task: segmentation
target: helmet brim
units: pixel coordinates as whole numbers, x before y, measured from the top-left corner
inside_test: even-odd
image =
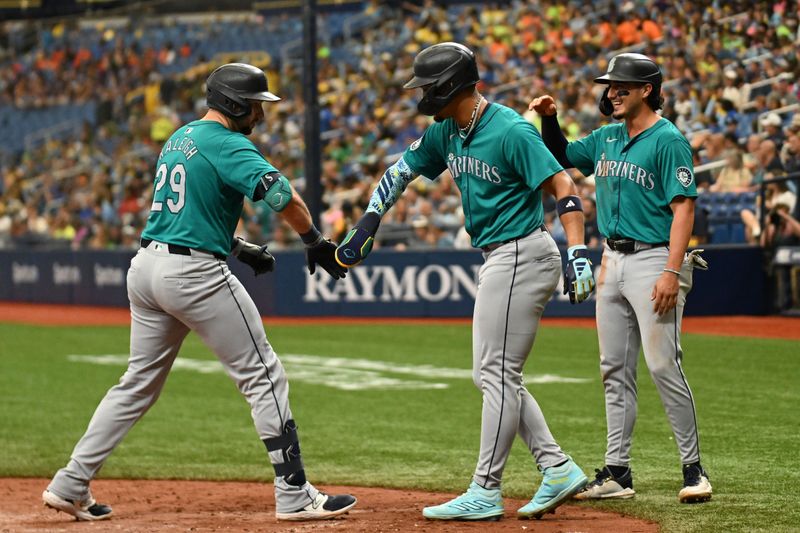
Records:
[[[405,89],[413,89],[430,85],[437,82],[438,77],[433,77],[415,76],[402,87]]]
[[[242,95],[243,98],[250,100],[267,101],[272,102],[281,100],[281,98],[274,94],[268,91],[261,91],[261,92],[246,94],[248,95]]]
[[[605,75],[598,77],[594,79],[594,83],[603,84],[609,84],[613,82],[623,82],[632,83],[647,84],[651,84],[654,82],[647,81],[637,78],[622,76],[605,74]]]
[[[616,75],[614,74],[606,74],[594,79],[594,83],[603,84],[609,84],[614,82],[629,83],[634,83],[643,85],[648,84],[655,85],[655,81],[649,81],[634,77]]]

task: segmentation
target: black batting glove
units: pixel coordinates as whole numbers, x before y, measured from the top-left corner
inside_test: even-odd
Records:
[[[260,246],[255,244],[250,243],[239,237],[236,237],[233,242],[231,253],[239,260],[252,268],[256,276],[265,273],[274,271],[276,261],[274,257],[267,249],[267,245]]]
[[[335,256],[337,245],[330,240],[325,238],[320,235],[316,242],[306,246],[306,256],[308,269],[311,276],[316,272],[316,264],[323,268],[329,275],[335,279],[341,279],[346,277],[347,269],[337,263]]]

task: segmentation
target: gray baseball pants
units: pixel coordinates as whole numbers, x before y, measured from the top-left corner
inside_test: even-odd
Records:
[[[83,500],[89,495],[89,484],[119,442],[157,400],[184,339],[190,330],[194,330],[215,354],[248,402],[258,436],[263,440],[281,435],[286,421],[292,418],[288,397],[288,383],[284,369],[268,341],[257,308],[239,280],[231,274],[225,262],[205,253],[192,250],[190,256],[170,254],[165,244],[154,242],[133,257],[127,277],[127,286],[131,312],[130,356],[128,367],[118,384],[109,390],[98,406],[85,433],[74,448],[68,465],[57,472],[47,489],[63,498]],[[293,512],[311,503],[319,491],[307,482],[300,487],[287,484],[282,476],[275,479],[276,512]],[[268,453],[273,464],[283,463],[281,451]]]
[[[686,260],[681,267],[680,286],[676,308],[660,316],[655,313],[651,293],[667,262],[669,250],[663,246],[628,254],[613,251],[606,246],[603,255],[601,272],[598,278],[596,316],[600,350],[600,366],[605,392],[607,424],[607,442],[606,465],[629,466],[632,435],[637,413],[637,365],[640,347],[643,347],[645,361],[659,394],[673,432],[683,465],[701,460],[694,400],[681,364],[683,353],[680,343],[681,321],[687,295],[692,285],[692,265]]]
[[[480,453],[473,480],[485,488],[500,488],[503,472],[515,435],[520,436],[542,469],[563,463],[567,458],[551,434],[539,405],[523,383],[523,368],[532,347],[545,306],[552,296],[561,277],[561,260],[559,250],[549,233],[538,229],[528,236],[500,246],[484,255],[485,262],[480,269],[473,321],[473,381],[483,394]]]

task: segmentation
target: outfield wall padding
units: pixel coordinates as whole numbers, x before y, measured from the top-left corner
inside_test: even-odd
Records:
[[[228,259],[229,267],[245,285],[263,315],[302,316],[468,317],[472,314],[478,269],[483,261],[480,252],[464,251],[437,251],[399,252],[378,250],[371,255],[366,263],[351,270],[346,279],[336,282],[319,269],[313,277],[306,272],[304,253],[297,251],[275,252],[277,267],[275,272],[257,277],[246,267],[233,258]],[[39,251],[0,250],[0,300],[41,303],[111,306],[128,306],[125,284],[127,268],[135,251]],[[689,296],[685,315],[731,315],[764,314],[766,310],[766,281],[762,249],[748,246],[709,246],[703,254],[711,266],[708,271],[695,271],[693,289]],[[580,305],[571,305],[559,287],[545,311],[545,316],[594,316],[594,298]],[[590,251],[596,274],[600,271],[600,249]]]

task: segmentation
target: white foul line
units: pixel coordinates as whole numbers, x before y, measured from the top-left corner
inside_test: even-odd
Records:
[[[428,364],[420,365],[400,364],[391,362],[302,354],[284,354],[279,357],[285,368],[290,382],[302,382],[328,386],[342,390],[400,390],[443,389],[450,387],[447,383],[427,381],[387,375],[391,374],[424,378],[453,379],[472,379],[472,371],[468,369],[437,367]],[[171,368],[179,370],[189,370],[202,373],[225,373],[222,364],[217,360],[202,360],[178,357]],[[73,355],[66,356],[69,361],[105,365],[122,366],[127,365],[128,356],[120,354],[86,355]],[[589,383],[591,379],[565,377],[552,374],[525,376],[526,383],[546,384],[551,383]]]

